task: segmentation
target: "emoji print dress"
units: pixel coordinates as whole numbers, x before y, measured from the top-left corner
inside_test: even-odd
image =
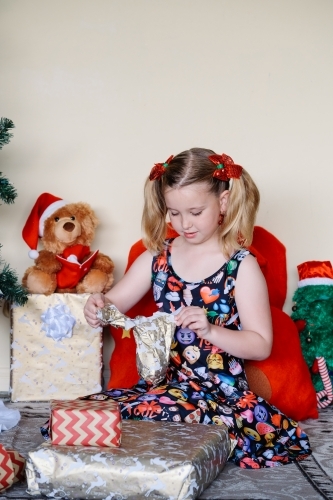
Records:
[[[242,359],[232,356],[201,338],[188,328],[177,327],[171,350],[171,356],[166,379],[156,387],[152,387],[142,380],[133,389],[110,390],[105,393],[119,401],[124,419],[135,419],[161,421],[181,421],[195,423],[226,425],[231,438],[237,443],[231,459],[238,465],[244,468],[257,468],[277,466],[305,458],[311,453],[307,436],[295,422],[284,415],[276,408],[249,390]],[[171,259],[171,239],[166,242],[164,252],[153,258],[152,269],[152,281],[154,297],[159,310],[170,313],[182,306],[194,305],[205,308],[208,319],[211,323],[234,330],[236,336],[241,327],[233,292],[239,267],[249,251],[243,249],[238,251],[214,274],[201,282],[193,283],[186,282],[173,271]]]

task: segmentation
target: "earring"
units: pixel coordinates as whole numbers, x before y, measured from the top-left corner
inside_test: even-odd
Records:
[[[222,213],[220,213],[218,223],[219,226],[223,224],[224,218],[224,214]]]

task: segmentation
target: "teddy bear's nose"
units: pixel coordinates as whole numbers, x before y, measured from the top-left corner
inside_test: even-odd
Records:
[[[75,228],[75,224],[74,224],[71,222],[66,222],[63,227],[63,229],[67,231],[68,232],[72,232]]]

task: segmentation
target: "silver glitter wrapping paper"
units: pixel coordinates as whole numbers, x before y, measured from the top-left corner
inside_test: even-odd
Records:
[[[101,309],[97,312],[97,316],[104,325],[109,324],[115,327],[120,327],[126,330],[133,328],[133,333],[136,343],[136,360],[138,372],[143,379],[155,386],[164,379],[167,369],[170,357],[170,349],[175,329],[174,315],[165,313],[157,312],[151,317],[138,316],[132,320],[121,313],[115,306],[110,304]]]
[[[226,426],[162,422],[135,421],[125,420],[123,424],[122,444],[120,448],[105,448],[74,446],[55,446],[45,443],[41,445],[34,451],[28,452],[27,469],[28,492],[32,495],[43,494],[53,498],[114,500],[139,499],[180,500],[197,498],[208,485],[214,480],[224,467],[230,452],[231,444]]]

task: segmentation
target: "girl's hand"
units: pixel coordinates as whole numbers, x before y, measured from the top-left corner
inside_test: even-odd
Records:
[[[177,326],[181,326],[183,328],[188,328],[192,330],[201,338],[205,337],[211,333],[211,325],[208,321],[205,310],[206,309],[195,306],[183,307],[180,312],[175,316],[175,321]]]
[[[96,316],[97,310],[103,308],[108,301],[105,296],[101,293],[95,293],[90,296],[87,301],[84,307],[84,315],[88,324],[92,327],[96,328],[101,325],[100,321]]]

